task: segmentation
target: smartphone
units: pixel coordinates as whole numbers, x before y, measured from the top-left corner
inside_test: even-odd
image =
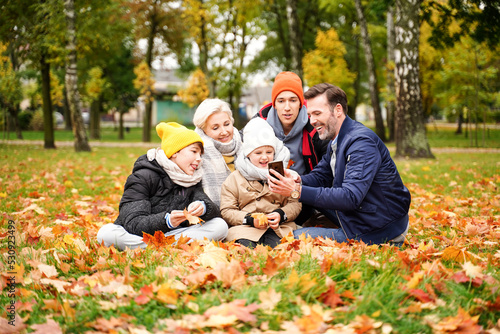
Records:
[[[269,162],[268,165],[269,170],[273,169],[283,176],[284,176],[284,168],[283,161],[271,161],[273,162]],[[271,177],[272,176],[274,175],[270,173]]]

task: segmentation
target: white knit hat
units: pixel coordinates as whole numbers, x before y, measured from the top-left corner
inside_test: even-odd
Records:
[[[272,127],[262,118],[257,117],[250,120],[246,125],[243,130],[243,137],[242,152],[244,156],[248,156],[252,151],[259,147],[264,146],[271,146],[275,149],[275,154],[277,153],[278,139],[275,135]]]

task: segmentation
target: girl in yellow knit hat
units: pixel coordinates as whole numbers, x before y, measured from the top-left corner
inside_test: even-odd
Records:
[[[204,193],[201,183],[202,174],[201,165],[201,156],[203,152],[203,141],[197,133],[175,122],[166,123],[162,122],[155,127],[161,140],[161,148],[151,149],[135,162],[132,173],[127,179],[119,208],[119,215],[114,224],[109,224],[102,226],[97,235],[98,241],[106,246],[114,245],[117,249],[147,247],[143,240],[143,233],[154,235],[156,231],[162,231],[166,236],[173,235],[178,239],[181,235],[194,239],[222,240],[226,237],[228,228],[226,222],[221,218],[217,205]],[[189,215],[201,218],[204,222],[200,224],[190,225],[187,219]]]

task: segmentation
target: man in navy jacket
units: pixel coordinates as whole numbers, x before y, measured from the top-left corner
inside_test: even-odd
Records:
[[[353,120],[347,116],[347,97],[343,90],[331,84],[323,83],[314,86],[305,93],[310,121],[317,131],[321,139],[331,140],[328,150],[318,165],[308,174],[301,177],[295,172],[287,170],[284,178],[273,171],[269,179],[270,188],[273,192],[299,199],[303,203],[313,206],[339,225],[339,229],[313,227],[296,230],[293,235],[297,238],[304,233],[312,237],[328,237],[342,243],[350,239],[359,240],[371,244],[391,242],[399,244],[403,242],[409,226],[408,212],[412,196],[404,185],[387,148],[375,133],[360,123]]]

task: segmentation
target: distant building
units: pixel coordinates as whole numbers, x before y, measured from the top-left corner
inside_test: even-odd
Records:
[[[265,105],[271,102],[272,96],[271,92],[273,87],[270,85],[265,86],[258,86],[250,87],[244,90],[242,96],[241,101],[242,105],[240,109],[244,108],[244,113],[249,120],[252,117]]]
[[[153,70],[154,78],[155,82],[154,87],[156,98],[153,104],[152,117],[153,126],[162,121],[173,121],[182,124],[192,124],[195,108],[191,108],[186,104],[176,99],[176,95],[179,90],[185,88],[187,81],[176,76],[174,70],[165,69],[161,70]]]

